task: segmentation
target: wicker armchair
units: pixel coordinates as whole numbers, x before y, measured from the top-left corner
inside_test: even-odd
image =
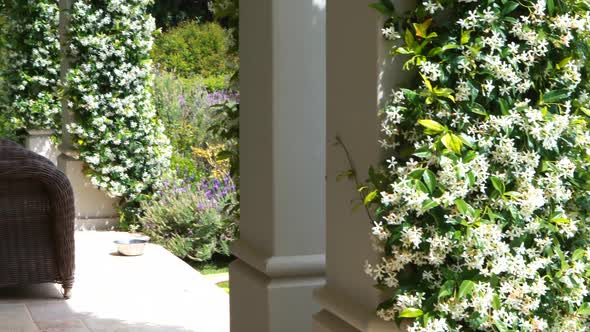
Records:
[[[16,143],[6,140],[0,140],[0,287],[44,283],[57,283],[63,286],[65,299],[70,297],[74,279],[74,224],[75,216],[73,192],[67,177],[62,173],[48,160],[21,147]]]

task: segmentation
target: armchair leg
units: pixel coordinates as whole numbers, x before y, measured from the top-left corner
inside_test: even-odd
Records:
[[[71,298],[72,288],[70,287],[71,288],[66,288],[64,287],[63,291],[63,295],[64,299],[69,299]]]
[[[72,281],[68,281],[63,283],[62,288],[63,286],[63,295],[64,299],[70,299],[71,297],[73,285],[73,279]]]

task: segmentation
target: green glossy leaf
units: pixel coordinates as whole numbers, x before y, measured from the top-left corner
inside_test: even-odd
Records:
[[[453,90],[449,88],[441,88],[437,87],[432,90],[432,92],[437,96],[447,98],[455,102],[454,94],[454,90]]]
[[[561,69],[566,67],[569,62],[574,58],[570,57],[567,57],[557,64],[556,67],[558,70],[562,70]]]
[[[416,37],[427,38],[428,36],[428,28],[431,26],[432,22],[432,18],[428,19],[422,23],[418,24],[419,23],[413,23],[413,26],[416,32]]]
[[[546,1],[547,7],[547,9],[549,13],[549,15],[553,16],[555,13],[555,4],[554,0],[548,0]]]
[[[433,91],[433,87],[431,82],[424,75],[420,73],[420,75],[422,78],[426,86],[429,91]]]
[[[424,193],[428,194],[430,193],[428,189],[425,184],[421,181],[419,180],[415,180],[415,185],[416,189],[417,189],[423,192]]]
[[[421,316],[424,314],[422,310],[417,308],[406,308],[397,316],[400,318],[416,318]]]
[[[492,184],[495,189],[503,195],[504,194],[506,190],[504,182],[499,178],[494,176],[492,177],[491,178]]]
[[[458,298],[462,298],[466,296],[471,294],[475,285],[475,284],[473,281],[469,280],[464,280],[459,287]]]
[[[470,106],[469,110],[474,113],[477,114],[485,116],[487,116],[489,115],[487,111],[482,105],[475,103],[474,104]]]
[[[438,47],[431,49],[428,54],[428,57],[433,57],[443,52],[443,48],[439,47]]]
[[[568,224],[572,222],[568,219],[560,217],[555,217],[557,218],[553,218],[550,220],[552,223],[561,224]]]
[[[375,4],[370,4],[369,7],[374,9],[378,11],[382,14],[386,16],[389,16],[391,13],[387,7],[380,3],[373,3]]]
[[[463,145],[461,138],[451,133],[446,133],[441,139],[441,141],[446,148],[453,152],[457,154],[461,154],[461,150]]]
[[[455,281],[453,280],[447,280],[442,286],[439,291],[438,295],[438,299],[444,298],[452,296],[454,291],[455,285]]]
[[[409,175],[410,178],[415,179],[420,179],[422,177],[425,170],[426,169],[421,168],[420,169],[416,169],[412,171]]]
[[[562,89],[560,90],[556,90],[550,91],[543,95],[543,102],[546,103],[555,103],[563,100],[569,97],[570,94],[568,90]]]
[[[576,261],[580,260],[585,257],[586,257],[586,250],[581,248],[575,250],[572,256],[572,260]]]
[[[413,155],[420,158],[427,159],[431,158],[432,156],[432,152],[428,150],[424,149],[425,150],[420,150],[415,152]]]
[[[417,122],[422,126],[426,128],[425,131],[426,134],[430,135],[434,134],[438,134],[446,130],[446,127],[439,123],[433,120],[425,119],[421,120]]]
[[[459,45],[455,44],[447,44],[443,46],[442,49],[444,51],[452,49],[456,49],[460,47]]]
[[[461,37],[461,45],[463,45],[467,44],[470,40],[471,36],[471,32],[473,32],[473,30],[465,30],[467,31],[463,31]]]
[[[466,153],[463,159],[464,164],[465,163],[468,163],[472,161],[477,155],[477,153],[475,151],[471,150]]]
[[[498,101],[502,114],[507,115],[509,113],[509,109],[508,102],[504,99],[499,99]]]
[[[577,311],[577,314],[581,316],[590,316],[590,303],[586,302],[587,303],[583,303]]]
[[[435,174],[431,171],[426,169],[422,176],[424,182],[428,188],[430,193],[434,192],[435,189],[438,183],[437,182]]]
[[[475,143],[473,139],[467,135],[463,133],[459,136],[459,137],[463,143],[463,144],[472,149],[473,148],[475,147]]]
[[[509,2],[505,4],[503,9],[502,12],[503,15],[507,15],[511,13],[519,7],[519,3],[513,1],[509,1]]]
[[[380,2],[374,3],[369,5],[369,7],[375,9],[385,16],[393,16],[395,13],[395,9],[392,2],[389,0],[381,0]]]
[[[440,205],[439,203],[430,199],[428,199],[424,201],[422,205],[422,209],[425,211],[427,211],[436,207]]]
[[[368,205],[374,200],[378,197],[378,192],[379,191],[376,190],[372,191],[365,196],[364,203],[366,205]]]
[[[415,39],[410,29],[406,29],[405,35],[404,38],[406,45],[411,48],[414,48],[415,43]]]
[[[590,116],[590,109],[589,109],[585,107],[580,107],[580,109],[585,115]]]
[[[502,306],[501,300],[499,296],[496,294],[494,294],[493,301],[493,308],[496,310],[500,310]]]
[[[456,199],[455,202],[454,202],[459,212],[460,213],[464,215],[468,215],[472,216],[474,211],[474,209],[467,203],[462,199]]]

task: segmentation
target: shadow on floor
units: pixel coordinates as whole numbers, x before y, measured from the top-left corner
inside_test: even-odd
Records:
[[[103,310],[99,313],[85,312],[77,308],[85,308],[80,299],[74,297],[70,300],[64,300],[58,287],[52,284],[43,284],[23,287],[5,288],[0,288],[0,312],[3,308],[10,309],[27,310],[40,332],[48,331],[55,332],[163,332],[211,332],[191,329],[180,326],[153,324],[149,322],[149,318],[137,319],[142,313],[128,321],[117,318],[116,301],[121,299],[112,299],[114,311]],[[32,331],[23,327],[30,326],[30,322],[22,322],[23,331]],[[19,322],[10,322],[12,327],[19,331]],[[89,302],[93,299],[83,299],[82,302]],[[19,317],[25,317],[28,315],[19,315]],[[0,323],[0,332],[2,328]]]

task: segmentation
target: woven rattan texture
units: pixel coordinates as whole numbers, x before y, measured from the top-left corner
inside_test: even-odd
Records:
[[[0,140],[0,287],[52,282],[62,284],[65,289],[71,289],[74,279],[75,256],[74,227],[75,220],[74,199],[72,189],[67,177],[56,168],[49,160],[25,149],[13,142],[6,140]]]

